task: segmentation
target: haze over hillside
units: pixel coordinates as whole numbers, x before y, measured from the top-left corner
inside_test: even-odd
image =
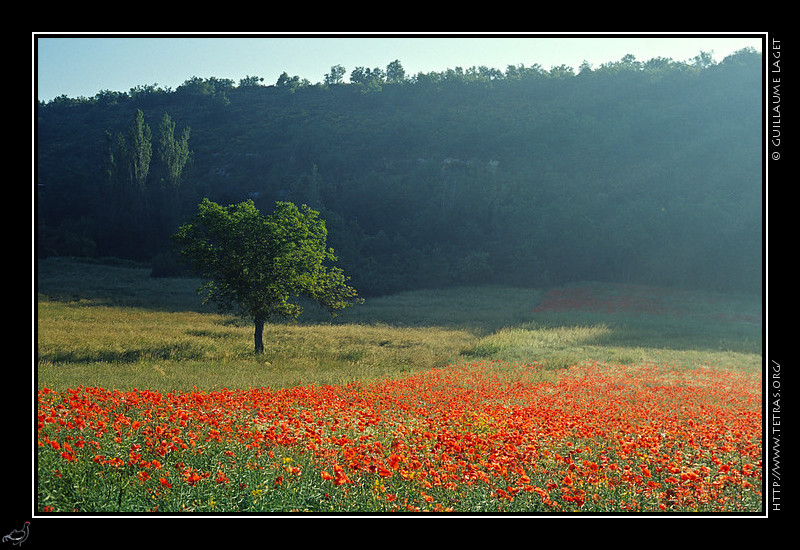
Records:
[[[194,212],[203,196],[223,205],[250,199],[266,213],[281,199],[308,204],[322,213],[341,266],[364,296],[414,288],[474,284],[505,284],[537,287],[577,280],[598,280],[759,292],[762,272],[762,56],[746,49],[716,64],[700,56],[692,63],[627,58],[591,69],[509,67],[505,72],[479,67],[406,76],[400,61],[383,68],[353,68],[344,84],[335,66],[319,85],[286,73],[272,86],[257,79],[192,78],[174,90],[141,85],[127,93],[101,92],[92,98],[58,98],[37,107],[37,255],[111,256],[153,262],[158,270],[169,273],[169,235]],[[147,167],[136,179],[123,175],[134,153],[124,138],[134,128],[152,145]],[[179,174],[171,173],[163,151],[164,135],[173,146],[185,137],[191,155]]]

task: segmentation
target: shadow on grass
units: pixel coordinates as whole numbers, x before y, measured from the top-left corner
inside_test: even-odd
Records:
[[[745,363],[756,363],[756,356],[762,355],[762,335],[760,326],[750,323],[693,317],[650,315],[593,314],[584,312],[536,314],[537,320],[502,329],[484,337],[461,353],[467,359],[495,359],[524,362],[537,362],[550,369],[562,368],[584,361],[597,361],[620,364],[634,364],[650,362],[702,362],[704,358],[736,362],[746,357]]]
[[[753,323],[709,318],[699,316],[653,315],[628,316],[623,315],[598,316],[594,324],[599,323],[611,329],[598,335],[592,343],[596,345],[615,347],[637,347],[678,350],[717,351],[722,350],[743,353],[762,353],[762,326]],[[584,320],[555,319],[551,318],[544,322],[544,326],[559,326],[573,328],[586,325]]]
[[[38,355],[38,360],[55,364],[78,364],[97,363],[130,364],[150,360],[172,361],[179,360],[195,360],[203,358],[204,351],[188,343],[179,343],[170,345],[136,348],[121,350],[113,350],[105,349],[94,351],[75,352],[71,351],[46,353]]]

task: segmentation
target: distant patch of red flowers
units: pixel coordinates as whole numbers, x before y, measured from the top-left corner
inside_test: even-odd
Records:
[[[704,297],[697,293],[693,293],[677,289],[642,285],[587,283],[553,288],[546,293],[541,302],[531,311],[535,313],[581,310],[602,313],[654,314],[659,315],[686,315],[697,309],[698,305],[713,306],[714,299],[711,295]],[[708,307],[708,311],[700,310],[702,315],[709,315],[716,319],[757,323],[762,322],[762,311],[744,311],[733,313],[726,311],[714,311],[714,307]]]

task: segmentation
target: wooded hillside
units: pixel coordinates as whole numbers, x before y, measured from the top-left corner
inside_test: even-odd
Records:
[[[491,283],[540,287],[579,279],[759,292],[762,279],[762,56],[746,49],[716,64],[702,53],[691,64],[662,59],[638,61],[631,56],[593,68],[509,66],[505,71],[480,67],[406,76],[399,60],[382,69],[353,68],[344,84],[345,68],[335,66],[320,84],[284,74],[273,86],[253,76],[239,81],[191,78],[175,90],[143,85],[125,93],[101,91],[93,98],[58,98],[37,105],[37,255],[111,256],[153,262],[157,273],[170,273],[169,235],[194,212],[204,196],[223,205],[250,199],[264,212],[271,212],[277,199],[307,204],[320,211],[341,266],[363,296],[414,288]]]

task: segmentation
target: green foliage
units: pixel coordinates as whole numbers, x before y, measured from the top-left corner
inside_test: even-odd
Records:
[[[596,280],[759,292],[762,284],[762,55],[745,49],[714,65],[703,53],[688,64],[661,58],[644,61],[629,56],[595,67],[508,66],[504,71],[476,66],[407,76],[398,60],[383,68],[356,67],[348,72],[351,82],[344,84],[345,67],[334,66],[320,85],[284,72],[275,85],[259,86],[253,76],[236,85],[223,79],[191,79],[173,92],[146,87],[130,94],[100,93],[93,99],[60,98],[38,106],[38,223],[42,255],[79,253],[147,260],[170,249],[165,227],[192,211],[203,196],[224,205],[251,199],[262,210],[279,201],[309,204],[328,221],[329,244],[337,250],[340,264],[363,295],[378,295],[416,288],[485,283],[537,287],[577,280]],[[148,117],[166,113],[192,130],[193,159],[183,168],[177,205],[149,196],[147,222],[136,235],[129,232],[133,201],[110,202],[109,180],[101,173],[104,132],[124,133],[138,109]],[[163,171],[152,165],[150,177]],[[151,164],[161,162],[155,149]]]
[[[131,187],[143,188],[149,172],[152,155],[151,132],[149,127],[144,121],[144,114],[138,108],[135,118],[127,133],[121,141],[121,151],[124,161],[122,169],[129,178]]]
[[[317,212],[304,205],[299,208],[290,202],[277,202],[274,213],[264,217],[251,200],[225,208],[205,198],[199,206],[199,211],[192,221],[181,226],[173,237],[182,257],[189,262],[204,281],[202,289],[206,300],[215,303],[224,311],[237,311],[256,323],[256,352],[264,351],[260,333],[265,321],[277,315],[294,321],[302,311],[298,298],[304,297],[319,303],[332,314],[358,301],[355,289],[348,286],[342,269],[324,265],[336,259],[332,250],[326,247],[327,231]]]
[[[346,70],[343,66],[339,65],[331,66],[331,72],[325,75],[324,83],[327,85],[343,84],[343,80]]]
[[[176,139],[175,134],[175,124],[167,113],[165,113],[159,125],[160,142],[158,147],[159,157],[163,166],[162,185],[172,188],[176,188],[180,185],[182,172],[186,165],[191,154],[188,144],[190,132],[190,128],[185,128],[181,136]]]
[[[185,128],[179,138],[175,136],[175,125],[168,113],[164,114],[159,124],[155,147],[151,130],[141,109],[137,109],[129,127],[115,135],[106,129],[103,151],[103,178],[99,194],[102,200],[93,216],[97,229],[95,248],[103,252],[126,247],[120,257],[139,259],[151,258],[160,252],[159,245],[173,229],[181,209],[181,186],[184,170],[192,155],[189,145],[190,128]],[[62,253],[71,254],[70,250],[61,248]]]

